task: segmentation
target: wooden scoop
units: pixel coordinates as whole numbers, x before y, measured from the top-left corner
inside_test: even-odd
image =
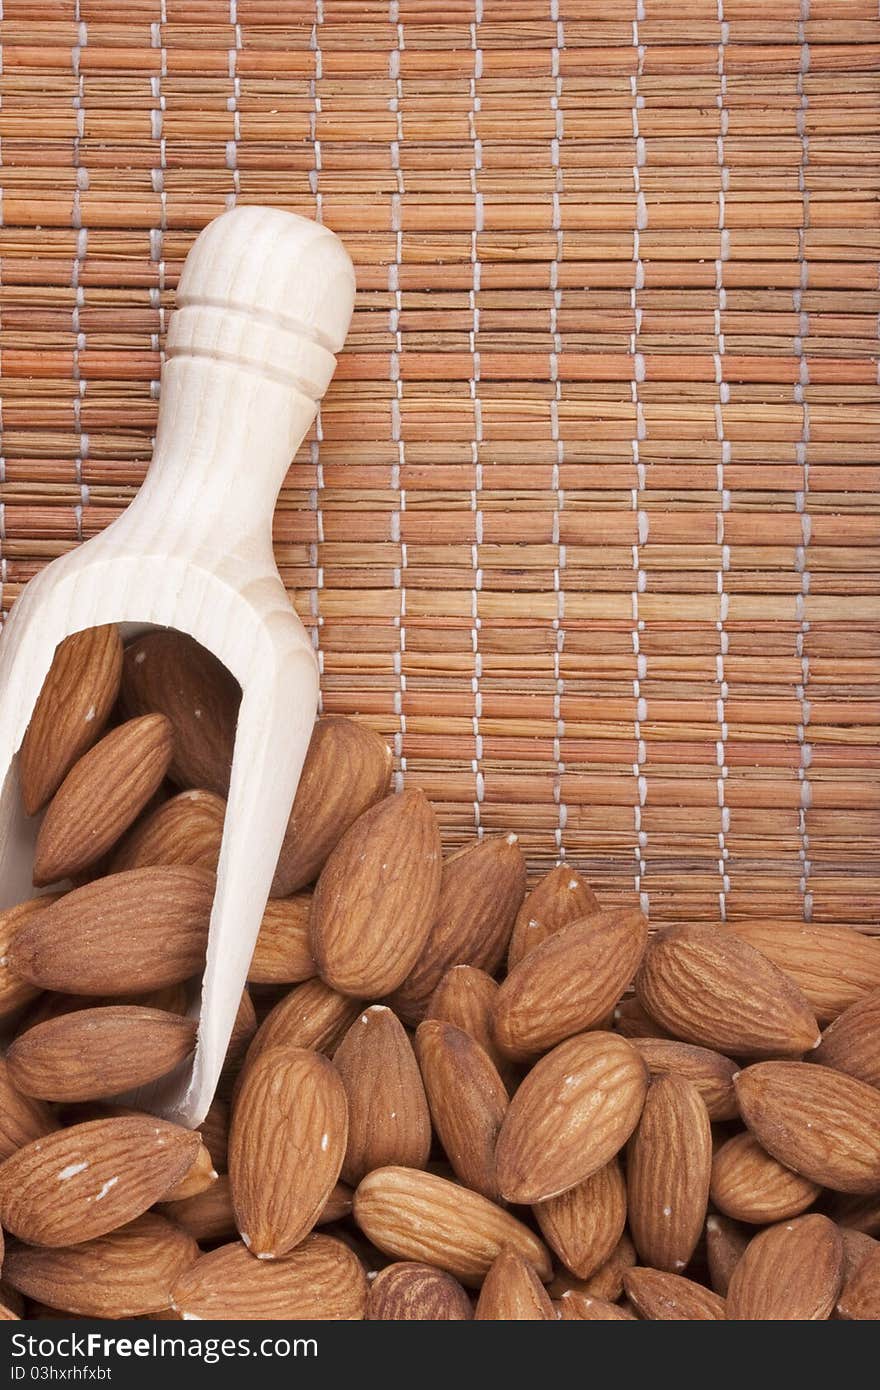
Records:
[[[241,684],[242,697],[202,993],[198,1044],[192,1065],[149,1096],[150,1107],[189,1126],[201,1122],[215,1089],[316,715],[319,676],[311,643],[289,601],[274,562],[271,518],[281,483],[329,383],[350,322],[355,288],[351,261],[335,234],[315,223],[275,209],[242,206],[217,218],[201,233],[186,260],[168,333],[155,451],[144,484],[129,509],[101,534],[51,564],[30,582],[5,625],[0,656],[0,908],[31,897],[33,852],[39,818],[24,815],[18,783],[18,751],[57,646],[69,634],[97,625],[118,623],[127,638],[155,626],[189,634],[218,657]]]

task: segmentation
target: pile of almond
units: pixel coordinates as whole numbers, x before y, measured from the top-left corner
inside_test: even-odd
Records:
[[[389,795],[391,754],[378,735],[356,721],[326,717],[316,725],[216,1099],[197,1133],[138,1111],[129,1094],[186,1064],[191,1055],[240,692],[226,671],[188,638],[159,630],[124,645],[114,628],[81,633],[60,646],[22,748],[17,772],[27,813],[41,815],[32,878],[46,893],[0,914],[0,1010],[9,1044],[0,1067],[0,1223],[7,1236],[0,1288],[0,1315],[224,1319],[875,1319],[880,1309],[880,942],[849,928],[764,922],[672,926],[652,936],[638,907],[603,907],[582,877],[563,863],[526,894],[526,869],[515,835],[488,835],[443,860],[437,817],[421,790]]]

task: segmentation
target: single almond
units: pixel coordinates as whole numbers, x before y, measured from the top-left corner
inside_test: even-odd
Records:
[[[624,1272],[624,1285],[629,1298],[642,1318],[652,1320],[726,1320],[725,1300],[704,1286],[684,1277],[665,1270],[645,1267],[635,1267]]]
[[[744,922],[735,921],[730,926],[738,937],[758,950],[794,981],[813,1009],[820,1023],[827,1024],[867,993],[880,989],[880,941],[851,927],[829,924],[794,924],[774,921]]]
[[[620,1001],[615,1009],[613,1018],[614,1030],[629,1039],[646,1038],[673,1040],[672,1035],[657,1022],[644,1008],[640,1001],[634,996],[628,996]]]
[[[94,1239],[68,1248],[41,1248],[17,1244],[10,1248],[3,1272],[16,1288],[31,1297],[65,1312],[93,1318],[131,1318],[168,1308],[174,1284],[199,1257],[199,1249],[193,1237],[159,1214],[148,1212],[130,1223]]]
[[[311,906],[311,894],[299,893],[290,897],[270,899],[265,909],[248,973],[249,982],[256,984],[293,984],[308,980],[316,975],[316,965],[311,953],[309,941],[309,921]]]
[[[625,1308],[601,1298],[571,1289],[563,1291],[556,1305],[559,1318],[563,1320],[633,1320],[633,1314]]]
[[[821,1188],[782,1164],[763,1149],[751,1133],[746,1132],[732,1137],[717,1149],[712,1162],[711,1199],[715,1206],[729,1217],[752,1224],[767,1225],[801,1214],[818,1198]]]
[[[344,1242],[322,1234],[311,1235],[287,1255],[273,1260],[254,1260],[240,1241],[224,1245],[204,1255],[179,1278],[172,1293],[172,1306],[186,1318],[205,1320],[362,1320],[368,1293],[366,1275],[358,1258]]]
[[[58,646],[23,740],[18,767],[23,803],[27,815],[32,816],[50,800],[72,767],[102,734],[118,695],[122,668],[122,644],[117,626],[107,625],[84,630],[68,637]]]
[[[864,996],[845,1010],[826,1028],[820,1045],[812,1055],[812,1060],[820,1064],[845,1073],[876,1088],[880,1088],[880,988]]]
[[[626,1185],[618,1159],[614,1158],[584,1181],[561,1195],[536,1205],[533,1210],[542,1234],[563,1265],[579,1278],[587,1279],[611,1257],[624,1231],[627,1213]]]
[[[218,1083],[217,1092],[222,1098],[229,1098],[243,1069],[245,1061],[258,1029],[255,1009],[248,990],[244,989],[241,996],[229,1040],[222,1070]]]
[[[817,1184],[842,1192],[869,1193],[880,1191],[880,1092],[862,1082],[826,1067],[805,1063],[769,1062],[749,1066],[736,1077],[737,1098],[744,1121],[759,1143],[781,1163]]]
[[[12,1081],[6,1059],[0,1055],[0,1161],[5,1160],[20,1149],[57,1129],[58,1123],[49,1107],[43,1102],[24,1095],[16,1089]]]
[[[272,1008],[259,1027],[248,1049],[245,1069],[249,1068],[265,1049],[276,1046],[291,1046],[332,1053],[360,1011],[360,1002],[336,991],[316,977],[295,987]]]
[[[417,1029],[415,1046],[435,1131],[456,1175],[465,1186],[496,1202],[501,1202],[495,1171],[495,1145],[509,1102],[507,1090],[490,1058],[477,1041],[462,1029],[438,1020],[426,1020]]]
[[[72,1245],[91,1240],[135,1219],[173,1188],[191,1166],[199,1146],[199,1135],[151,1116],[128,1116],[78,1124],[35,1140],[6,1159],[0,1166],[0,1225],[29,1244],[54,1247]]]
[[[880,1189],[868,1195],[833,1194],[829,1206],[829,1214],[839,1225],[880,1237]]]
[[[121,703],[130,717],[154,712],[164,714],[174,727],[174,753],[169,770],[170,778],[183,789],[206,789],[225,799],[228,789],[241,693],[239,685],[220,661],[187,634],[169,630],[147,632],[125,649],[121,689]]]
[[[176,1203],[201,1194],[215,1184],[218,1178],[210,1152],[202,1141],[191,1166],[176,1185],[165,1194],[164,1201],[168,1203]]]
[[[40,912],[57,900],[57,895],[45,895],[32,898],[0,912],[0,1018],[5,1019],[36,999],[41,993],[40,989],[17,976],[10,967],[8,959],[11,942],[22,923],[35,913]]]
[[[423,1019],[435,989],[451,966],[467,964],[493,974],[504,959],[516,914],[522,902],[526,884],[525,863],[515,835],[492,836],[469,844],[443,862],[439,901],[424,949],[390,1002],[404,1022],[415,1025]]]
[[[116,995],[161,988],[187,979],[203,968],[215,883],[214,876],[191,866],[141,868],[106,877],[74,890],[43,910],[30,915],[17,931],[8,951],[10,968],[29,981],[46,989],[92,995]]]
[[[628,1234],[624,1232],[608,1259],[586,1279],[582,1279],[566,1269],[559,1269],[548,1289],[552,1297],[562,1297],[567,1290],[613,1302],[620,1298],[623,1292],[623,1275],[626,1269],[635,1266],[637,1258],[635,1248]]]
[[[843,1247],[839,1231],[825,1216],[810,1214],[766,1228],[752,1239],[732,1274],[727,1295],[727,1316],[729,1320],[827,1320],[835,1306],[841,1289],[844,1269]]]
[[[700,1237],[706,1217],[712,1161],[711,1127],[705,1104],[695,1086],[679,1074],[669,1073],[656,1077],[650,1085],[641,1118],[629,1146],[627,1161],[627,1200],[630,1231],[641,1258],[657,1269],[678,1273],[687,1266]]]
[[[192,865],[216,874],[220,851],[226,808],[226,801],[210,791],[196,789],[183,792],[163,803],[137,823],[119,845],[110,863],[110,872],[161,865]]]
[[[347,1103],[342,1081],[332,1064],[318,1053],[298,1048],[273,1048],[264,1052],[253,1066],[249,1067],[234,1105],[229,1145],[229,1174],[238,1229],[245,1245],[259,1259],[275,1259],[291,1250],[312,1230],[339,1176],[347,1141]]]
[[[46,1100],[73,1102],[100,1099],[155,1081],[184,1061],[194,1049],[197,1029],[195,1021],[162,1010],[126,1005],[78,1010],[40,1024],[17,1036],[6,1053],[12,1082],[22,1093]]]
[[[738,1110],[733,1079],[739,1068],[736,1062],[711,1049],[667,1039],[651,1037],[635,1037],[630,1040],[645,1062],[651,1075],[655,1076],[670,1072],[683,1077],[695,1086],[706,1105],[710,1120],[717,1122],[737,1118]]]
[[[524,900],[517,914],[508,949],[508,971],[512,971],[529,952],[558,930],[595,914],[600,910],[600,904],[593,891],[578,873],[562,863],[544,875]]]
[[[837,1226],[843,1243],[844,1259],[844,1279],[837,1312],[847,1295],[848,1286],[864,1262],[880,1250],[880,1242],[865,1233],[841,1226]]]
[[[647,1090],[647,1069],[628,1041],[609,1033],[591,1032],[567,1040],[545,1056],[532,1068],[513,1098],[501,1129],[496,1152],[496,1171],[500,1191],[507,1200],[516,1203],[536,1203],[558,1195],[584,1181],[619,1152],[638,1123]]]
[[[323,868],[312,899],[309,945],[322,979],[340,992],[361,998],[385,995],[400,985],[421,954],[437,910],[440,882],[441,852],[439,828],[433,811],[422,790],[416,789],[386,798],[360,816],[337,844]]]
[[[197,1241],[204,1243],[230,1239],[238,1235],[228,1174],[222,1174],[202,1190],[188,1197],[164,1203],[161,1208],[162,1212],[186,1231]]]
[[[302,888],[317,878],[329,856],[343,836],[361,815],[387,795],[393,764],[391,749],[376,733],[354,720],[337,716],[323,717],[315,724],[278,861],[272,891],[274,897],[285,897]]]
[[[706,1236],[706,1254],[711,1286],[722,1298],[726,1296],[732,1274],[754,1232],[714,1212],[707,1217],[705,1232]]]
[[[518,1074],[513,1064],[503,1056],[494,1039],[491,1022],[492,1010],[499,985],[490,975],[474,966],[460,965],[450,968],[439,982],[429,1001],[425,1017],[453,1024],[472,1036],[489,1055],[508,1089],[512,1090],[518,1080]]]
[[[349,1117],[348,1142],[342,1167],[343,1180],[355,1186],[372,1169],[393,1165],[420,1169],[427,1165],[431,1147],[431,1123],[425,1091],[413,1048],[403,1026],[389,1008],[376,1004],[357,1016],[333,1056],[346,1093]]]
[[[841,1292],[838,1304],[838,1312],[841,1318],[852,1320],[880,1320],[880,1244],[876,1249],[860,1262],[852,1276],[847,1279]]]
[[[763,1055],[799,1056],[818,1044],[819,1028],[810,1006],[794,982],[764,956],[733,933],[710,927],[688,925],[666,928],[650,941],[636,979],[637,996],[646,1009],[681,1040],[744,1056]]]
[[[568,1037],[599,1024],[613,1008],[636,971],[647,944],[648,921],[638,909],[597,911],[587,918],[560,928],[529,952],[504,980],[494,1001],[492,1023],[495,1040],[504,1054],[521,1061],[547,1050]]]
[[[218,1173],[226,1173],[227,1167],[228,1133],[230,1116],[228,1103],[215,1097],[204,1119],[198,1129],[204,1144],[211,1156],[213,1166]]]
[[[532,1265],[513,1249],[505,1247],[495,1259],[483,1284],[474,1314],[475,1320],[555,1320],[555,1315],[551,1302]]]
[[[465,1290],[457,1280],[443,1270],[415,1262],[397,1262],[386,1266],[371,1281],[365,1315],[367,1320],[469,1320],[473,1318],[473,1307]]]
[[[468,1287],[481,1283],[505,1244],[522,1254],[542,1280],[551,1277],[550,1257],[541,1241],[520,1221],[482,1196],[432,1173],[395,1167],[376,1170],[363,1179],[355,1193],[353,1213],[359,1227],[376,1247],[396,1258],[427,1263],[448,1271]]]

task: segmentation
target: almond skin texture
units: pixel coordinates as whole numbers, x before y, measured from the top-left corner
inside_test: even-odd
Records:
[[[713,1204],[731,1218],[752,1224],[767,1225],[801,1214],[816,1200],[821,1189],[815,1184],[781,1164],[761,1147],[749,1132],[732,1137],[718,1149],[713,1157],[710,1193]]]
[[[12,1082],[6,1060],[0,1056],[0,1161],[5,1160],[20,1149],[57,1129],[58,1123],[49,1108],[44,1102],[25,1096],[17,1090]]]
[[[10,1249],[4,1272],[17,1288],[32,1298],[69,1313],[91,1318],[127,1318],[159,1311],[169,1307],[173,1285],[200,1255],[197,1244],[190,1235],[160,1215],[148,1212],[126,1226],[85,1243],[62,1249],[48,1249],[16,1244]]]
[[[706,1220],[706,1254],[712,1288],[722,1297],[726,1296],[732,1274],[746,1248],[753,1233],[748,1227],[744,1227],[723,1216],[713,1213]]]
[[[496,1169],[499,1188],[506,1200],[517,1203],[535,1203],[556,1196],[579,1184],[603,1166],[623,1147],[639,1120],[647,1088],[647,1071],[640,1057],[626,1040],[605,1032],[584,1033],[559,1045],[536,1064],[515,1094],[501,1130],[496,1151]]]
[[[624,1272],[624,1284],[628,1297],[642,1318],[652,1320],[726,1320],[725,1300],[699,1283],[667,1271],[644,1267],[635,1267]]]
[[[625,1270],[635,1266],[637,1258],[635,1248],[628,1234],[624,1233],[608,1260],[586,1279],[579,1278],[566,1269],[558,1270],[548,1290],[553,1297],[560,1297],[569,1289],[581,1294],[613,1302],[621,1297],[623,1290],[623,1275]]]
[[[382,738],[361,724],[343,717],[324,717],[316,723],[305,760],[279,858],[272,889],[273,897],[285,897],[315,880],[337,843],[358,818],[388,794],[393,762],[391,750]]]
[[[202,1191],[185,1199],[163,1204],[162,1212],[199,1242],[208,1242],[233,1239],[237,1234],[237,1230],[231,1195],[231,1187],[228,1174],[223,1174]]]
[[[386,995],[402,982],[422,952],[436,914],[439,895],[441,860],[440,833],[434,813],[423,792],[417,789],[389,797],[363,814],[340,840],[324,866],[313,896],[310,923],[310,947],[322,979],[340,992],[362,998]]]
[[[742,1118],[759,1143],[780,1162],[817,1184],[842,1192],[869,1193],[880,1191],[880,1092],[868,1085],[828,1068],[806,1063],[767,1062],[751,1066],[741,1072],[735,1081]]]
[[[403,1021],[414,1026],[424,1019],[431,997],[444,975],[453,966],[467,964],[493,974],[504,958],[516,914],[522,902],[526,885],[525,863],[515,835],[498,835],[475,841],[448,858],[443,864],[439,902],[424,950],[390,1002]]]
[[[820,1023],[826,1024],[866,994],[880,988],[880,941],[849,927],[822,924],[798,925],[772,922],[736,922],[731,927],[739,938],[749,943],[772,961],[792,979],[810,1003]]]
[[[593,891],[581,876],[564,864],[559,864],[543,877],[526,897],[518,912],[509,944],[507,964],[510,972],[533,949],[557,931],[576,921],[580,921],[599,912],[600,905]]]
[[[690,1044],[658,1038],[631,1038],[632,1044],[643,1058],[652,1076],[672,1071],[690,1081],[697,1089],[706,1105],[710,1120],[714,1122],[729,1120],[739,1117],[733,1078],[739,1068],[737,1063],[715,1051]]]
[[[15,975],[7,963],[12,940],[22,923],[35,913],[40,912],[57,900],[57,895],[45,895],[27,900],[0,913],[0,1018],[6,1018],[39,996],[41,990]]]
[[[520,1221],[485,1198],[443,1178],[422,1171],[391,1167],[374,1171],[363,1180],[354,1194],[354,1219],[366,1236],[381,1250],[397,1258],[429,1263],[449,1272],[467,1286],[480,1285],[503,1247],[510,1246],[532,1264],[541,1280],[550,1278],[551,1266],[549,1255],[540,1240]]]
[[[835,1195],[830,1205],[829,1213],[838,1224],[844,1227],[880,1237],[880,1191],[869,1195]]]
[[[426,1019],[435,1019],[455,1025],[473,1037],[489,1055],[509,1090],[515,1088],[513,1084],[518,1075],[512,1063],[503,1056],[494,1039],[491,1022],[492,1010],[499,986],[491,976],[474,966],[461,965],[452,967],[441,979],[430,999],[426,1014]]]
[[[3,1228],[29,1244],[52,1247],[72,1245],[91,1240],[135,1219],[168,1192],[192,1165],[199,1147],[199,1135],[151,1116],[127,1116],[78,1124],[32,1142],[0,1164],[0,1222]]]
[[[275,1260],[255,1260],[238,1240],[204,1255],[180,1277],[172,1293],[172,1306],[184,1316],[206,1320],[362,1320],[368,1291],[366,1276],[358,1257],[341,1241],[318,1233],[309,1237],[290,1254]]]
[[[118,630],[113,624],[84,630],[65,639],[57,649],[24,738],[19,759],[19,777],[25,811],[30,817],[49,801],[75,763],[101,736],[118,694],[122,668],[122,644]]]
[[[615,1031],[630,1039],[642,1038],[661,1039],[673,1041],[671,1034],[649,1015],[640,1002],[634,995],[621,1000],[614,1011],[613,1020]]]
[[[465,1186],[496,1202],[501,1201],[495,1174],[495,1148],[499,1131],[509,1104],[506,1087],[488,1055],[470,1035],[453,1025],[436,1020],[426,1020],[417,1029],[415,1048],[436,1133],[456,1175]]]
[[[753,1238],[731,1276],[727,1299],[728,1320],[826,1320],[835,1307],[842,1284],[844,1268],[843,1244],[838,1229],[826,1217],[812,1214],[769,1227]]]
[[[173,733],[171,723],[160,715],[150,715],[129,721],[110,731],[73,766],[48,806],[37,837],[34,855],[33,880],[36,886],[46,885],[82,872],[108,852],[138,816],[165,777],[171,759]]]
[[[388,1265],[372,1280],[367,1301],[366,1320],[469,1320],[473,1318],[473,1308],[466,1292],[460,1283],[449,1274],[427,1265],[413,1262],[401,1262]]]
[[[675,1073],[658,1076],[650,1085],[641,1118],[629,1147],[627,1167],[628,1216],[631,1233],[640,1256],[655,1268],[677,1273],[687,1266],[703,1229],[708,1201],[712,1159],[711,1127],[705,1104],[693,1084]]]
[[[179,1182],[167,1192],[164,1199],[166,1203],[175,1203],[201,1193],[211,1187],[217,1180],[218,1176],[213,1166],[213,1161],[206,1145],[201,1142],[195,1160]]]
[[[812,1055],[812,1061],[842,1072],[880,1089],[880,989],[857,1001],[837,1017],[824,1032],[821,1044]]]
[[[552,1304],[533,1268],[521,1255],[509,1248],[504,1248],[494,1261],[483,1284],[474,1314],[475,1320],[554,1320],[555,1316]]]
[[[246,1060],[247,1069],[265,1049],[275,1046],[290,1046],[332,1052],[361,1010],[360,1002],[333,990],[320,979],[314,978],[299,985],[276,1004],[263,1021],[251,1043]]]
[[[625,1227],[627,1211],[625,1182],[618,1160],[614,1158],[590,1177],[565,1193],[535,1206],[534,1213],[545,1240],[564,1265],[577,1277],[586,1279],[607,1261],[616,1247]]]
[[[333,1057],[347,1095],[349,1119],[348,1143],[342,1168],[343,1179],[354,1186],[371,1170],[393,1164],[414,1169],[426,1167],[431,1147],[431,1129],[427,1098],[412,1046],[404,1028],[389,1008],[374,1004],[358,1017],[347,1032]]]
[[[632,1320],[633,1316],[629,1311],[607,1300],[583,1293],[569,1288],[563,1292],[556,1306],[559,1318],[563,1320]]]
[[[847,1281],[841,1293],[838,1308],[840,1317],[850,1320],[880,1320],[880,1245],[866,1259],[862,1260],[854,1273]]]
[[[100,1099],[157,1080],[186,1059],[194,1049],[197,1029],[195,1021],[157,1009],[126,1005],[80,1010],[43,1023],[18,1036],[7,1051],[7,1061],[13,1083],[23,1093],[42,1099],[67,1102]]]
[[[122,706],[130,716],[157,712],[165,715],[174,726],[174,754],[169,771],[170,778],[183,789],[206,789],[225,799],[228,790],[241,690],[229,671],[214,656],[186,634],[167,630],[146,633],[125,649],[121,691]]]
[[[198,1131],[206,1148],[210,1153],[215,1170],[220,1173],[226,1173],[227,1166],[228,1135],[230,1116],[228,1103],[215,1097]]]
[[[668,928],[657,935],[649,944],[636,979],[637,997],[647,1011],[680,1039],[740,1056],[762,1055],[799,1056],[818,1044],[819,1027],[809,1004],[793,982],[761,954],[732,933],[715,928],[689,925]]]
[[[646,949],[648,921],[637,908],[601,912],[559,929],[536,947],[508,974],[494,1001],[492,1021],[495,1040],[502,1051],[515,1060],[523,1060],[550,1049],[565,1038],[593,1027],[609,1014],[632,978]]]
[[[346,1148],[348,1125],[345,1091],[337,1071],[325,1057],[305,1049],[275,1048],[266,1051],[249,1070],[234,1106],[229,1145],[229,1175],[238,1229],[245,1245],[259,1259],[273,1259],[293,1249],[314,1226],[338,1178]]]
[[[117,849],[110,863],[110,872],[160,865],[188,864],[216,873],[220,852],[226,808],[225,800],[211,792],[197,789],[183,792],[165,802],[135,825]]]
[[[311,907],[311,894],[299,893],[290,897],[270,899],[266,906],[248,974],[249,982],[256,984],[291,984],[303,982],[316,976],[317,968],[311,953],[309,939],[309,922]]]

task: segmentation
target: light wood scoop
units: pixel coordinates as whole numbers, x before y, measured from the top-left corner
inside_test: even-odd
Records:
[[[241,684],[242,697],[201,999],[198,1045],[192,1065],[149,1096],[150,1107],[189,1126],[201,1122],[215,1090],[316,714],[318,677],[312,646],[288,599],[272,554],[272,516],[280,485],[329,383],[349,325],[355,290],[352,262],[335,234],[314,222],[274,209],[242,206],[217,218],[198,237],[184,265],[168,335],[155,449],[144,484],[128,510],[101,534],[51,564],[29,583],[5,625],[0,656],[0,908],[32,897],[32,862],[38,819],[25,816],[18,785],[18,752],[57,645],[68,635],[96,625],[119,624],[126,638],[153,627],[173,628],[190,635],[219,658]]]

